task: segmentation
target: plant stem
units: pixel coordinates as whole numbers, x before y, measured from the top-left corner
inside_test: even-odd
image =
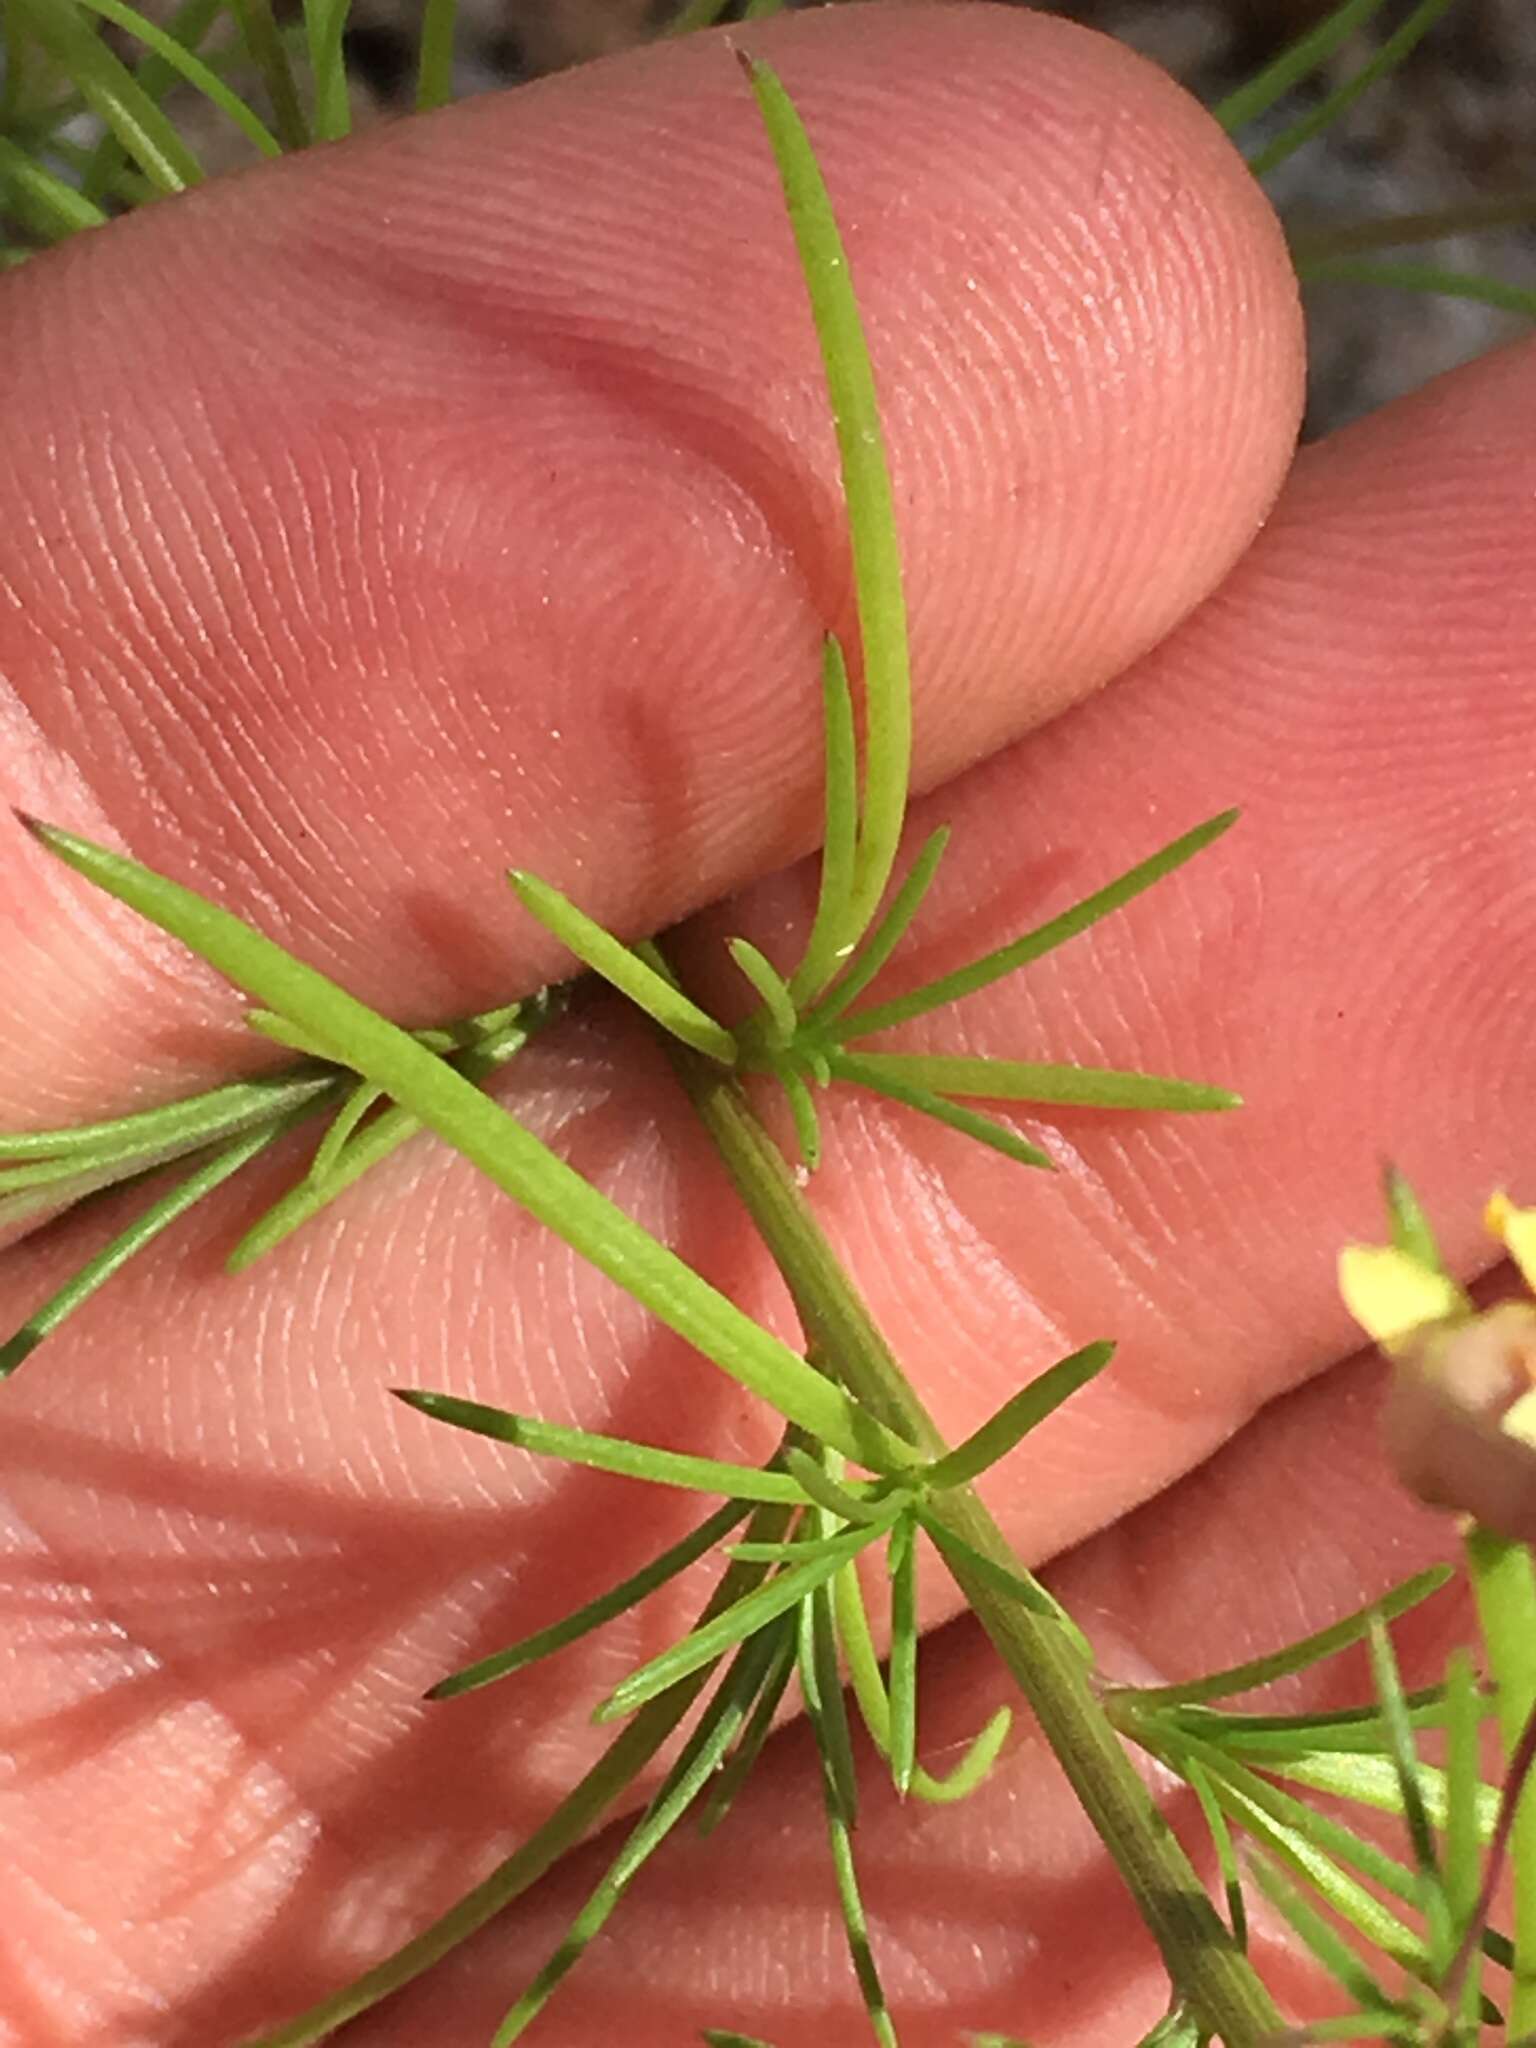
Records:
[[[1497,1685],[1497,1712],[1502,1746],[1507,1763],[1515,1758],[1527,1722],[1536,1706],[1536,1571],[1529,1548],[1474,1525],[1466,1536],[1466,1554],[1491,1674]],[[1510,1859],[1513,1876],[1513,1934],[1515,1950],[1507,2028],[1512,2042],[1536,2029],[1536,1798],[1528,1784],[1519,1800],[1510,1834]]]
[[[1058,1625],[1000,1594],[989,1581],[957,1561],[950,1569],[1022,1691],[1156,1940],[1177,1990],[1230,2048],[1254,2048],[1281,2027],[1280,2016],[1259,1978],[1218,1917],[1195,1871],[1152,1800],[1096,1697],[1082,1656]],[[798,1190],[793,1176],[738,1086],[675,1043],[669,1047],[675,1070],[793,1294],[809,1343],[818,1356],[833,1363],[849,1390],[895,1433],[917,1443],[928,1457],[942,1456],[946,1447]],[[967,1486],[931,1498],[930,1515],[981,1555],[1015,1575],[1021,1569],[999,1527]]]

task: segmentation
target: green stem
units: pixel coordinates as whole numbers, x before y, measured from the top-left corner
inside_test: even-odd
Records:
[[[1338,225],[1305,227],[1293,223],[1288,236],[1293,259],[1299,266],[1330,258],[1371,253],[1380,249],[1434,241],[1511,226],[1527,226],[1536,220],[1536,192],[1525,191],[1467,202],[1443,209],[1386,216]]]
[[[1000,1594],[990,1580],[960,1562],[950,1565],[957,1582],[1019,1685],[1155,1939],[1176,1987],[1229,2048],[1255,2048],[1280,2028],[1280,2017],[1251,1963],[1240,1953],[1206,1895],[1197,1874],[1153,1802],[1094,1693],[1088,1666],[1061,1627]],[[736,1085],[675,1044],[668,1047],[675,1069],[790,1288],[815,1354],[834,1361],[847,1388],[897,1434],[917,1443],[927,1457],[943,1456],[946,1447],[801,1196],[792,1174]],[[931,1499],[929,1515],[988,1561],[1013,1575],[1021,1569],[1003,1534],[968,1486]]]
[[[1530,1549],[1474,1525],[1466,1536],[1466,1554],[1491,1674],[1497,1685],[1497,1715],[1505,1760],[1514,1758],[1526,1723],[1536,1705],[1536,1573]],[[1519,1801],[1510,1835],[1510,1859],[1513,1876],[1513,1935],[1515,1951],[1507,2026],[1511,2041],[1536,2030],[1536,1798],[1529,1784]]]

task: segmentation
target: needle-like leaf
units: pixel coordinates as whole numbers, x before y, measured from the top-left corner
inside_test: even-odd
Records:
[[[1386,0],[1347,0],[1242,86],[1212,108],[1215,119],[1230,132],[1257,119],[1312,73],[1377,13]]]
[[[789,982],[789,994],[796,1008],[814,1000],[838,970],[857,936],[850,914],[858,825],[858,761],[853,707],[844,652],[835,634],[824,639],[822,670],[825,810],[817,906],[804,953]]]
[[[813,1042],[818,1036],[829,1033],[832,1026],[882,970],[912,925],[933,882],[951,836],[949,827],[939,827],[924,843],[883,915],[823,999],[812,1010],[804,1022],[804,1032]],[[846,1036],[846,1031],[831,1035]]]
[[[896,1088],[915,1089],[943,1096],[1115,1109],[1182,1112],[1224,1110],[1238,1106],[1240,1098],[1219,1087],[1141,1073],[1050,1063],[1036,1063],[986,1057],[933,1054],[868,1053],[840,1054],[832,1056],[834,1073],[856,1059],[860,1084],[895,1095]]]
[[[639,1603],[716,1546],[750,1511],[747,1503],[731,1500],[687,1535],[622,1582],[555,1623],[436,1682],[423,1697],[437,1702],[477,1689],[520,1670],[584,1637]]]
[[[808,1500],[803,1486],[788,1473],[666,1450],[633,1441],[558,1425],[442,1392],[397,1388],[391,1390],[400,1401],[433,1419],[541,1455],[612,1474],[740,1499],[802,1505]]]
[[[975,993],[1083,933],[1175,871],[1227,831],[1237,820],[1238,812],[1229,809],[1192,829],[1061,914],[978,960],[905,995],[841,1019],[836,1036],[842,1040],[867,1036],[909,1021]]]
[[[1413,1576],[1377,1600],[1275,1652],[1197,1678],[1156,1687],[1111,1689],[1107,1697],[1132,1704],[1137,1710],[1155,1705],[1192,1704],[1231,1697],[1266,1685],[1311,1666],[1368,1637],[1373,1615],[1389,1621],[1397,1618],[1445,1587],[1453,1574],[1450,1566],[1435,1566]]]
[[[670,1686],[723,1655],[778,1616],[797,1606],[799,1601],[884,1532],[877,1526],[850,1530],[817,1549],[816,1554],[775,1574],[752,1592],[621,1681],[596,1710],[594,1718],[601,1722],[627,1715]]]
[[[524,907],[586,966],[600,975],[680,1041],[729,1067],[736,1063],[737,1049],[733,1035],[683,994],[672,981],[657,973],[642,955],[616,938],[549,884],[525,872],[511,871],[508,878]]]
[[[922,1481],[932,1491],[969,1483],[1007,1455],[1018,1442],[1107,1366],[1116,1348],[1112,1342],[1100,1340],[1082,1348],[1053,1365],[1008,1400],[968,1438],[926,1469]]]
[[[811,306],[837,440],[849,532],[862,655],[865,721],[864,769],[858,840],[841,944],[855,942],[875,913],[894,864],[907,800],[911,751],[911,705],[906,613],[893,497],[874,376],[843,243],[817,160],[798,113],[770,67],[743,56],[743,63],[773,152]]]
[[[888,1072],[870,1072],[864,1056],[840,1051],[829,1056],[829,1067],[834,1078],[870,1090],[904,1107],[915,1110],[1003,1155],[1017,1164],[1049,1171],[1055,1169],[1049,1156],[1042,1149],[994,1119],[927,1089],[905,1081]]]

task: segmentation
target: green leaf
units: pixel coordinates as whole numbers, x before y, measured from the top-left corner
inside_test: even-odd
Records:
[[[217,1187],[238,1173],[250,1160],[308,1115],[308,1104],[287,1113],[266,1126],[233,1138],[165,1193],[84,1264],[0,1346],[0,1380],[9,1376],[64,1320],[133,1257]]]
[[[840,1635],[853,1694],[872,1740],[882,1756],[890,1757],[893,1746],[890,1703],[880,1671],[856,1566],[845,1566],[832,1582]],[[956,1803],[972,1794],[988,1775],[1000,1752],[1012,1724],[1012,1709],[1001,1706],[971,1741],[952,1771],[941,1778],[916,1765],[909,1788],[913,1797],[930,1804]],[[910,1518],[904,1517],[891,1533],[908,1525]]]
[[[1224,1813],[1214,1791],[1209,1774],[1194,1756],[1187,1756],[1182,1767],[1186,1780],[1195,1793],[1217,1857],[1227,1903],[1229,1924],[1236,1945],[1245,1952],[1248,1944],[1247,1915],[1235,1845]]]
[[[701,1835],[708,1835],[722,1822],[747,1780],[772,1729],[775,1716],[797,1664],[797,1631],[788,1617],[780,1623],[780,1648],[749,1715],[729,1756],[725,1760],[696,1824]]]
[[[1396,1776],[1402,1812],[1420,1876],[1439,1886],[1439,1864],[1420,1778],[1422,1766],[1414,1741],[1399,1669],[1388,1629],[1379,1612],[1373,1612],[1368,1621],[1368,1643],[1372,1674],[1389,1746],[1389,1758]]]
[[[42,224],[41,231],[52,240],[61,240],[79,231],[104,225],[108,216],[88,198],[32,158],[23,148],[6,136],[0,135],[0,193],[9,188],[13,202],[18,195],[30,204],[34,218]]]
[[[1276,1861],[1257,1849],[1250,1851],[1249,1867],[1256,1882],[1270,1904],[1276,1908],[1324,1970],[1368,2013],[1402,2015],[1405,2027],[1410,2017],[1395,2003],[1358,1954],[1287,1878]]]
[[[852,1828],[857,1821],[858,1799],[856,1768],[839,1663],[833,1611],[826,1580],[821,1581],[799,1604],[797,1669],[809,1719],[819,1753],[828,1808],[845,1827]]]
[[[857,1055],[861,1084],[893,1094],[896,1087],[915,1088],[947,1096],[1114,1109],[1165,1111],[1210,1111],[1237,1107],[1240,1099],[1226,1090],[1202,1084],[1132,1072],[1058,1064],[1041,1064],[986,1057],[931,1054],[867,1053]],[[834,1072],[848,1055],[839,1055],[833,1062]]]
[[[197,160],[176,129],[123,64],[79,18],[70,0],[9,0],[19,19],[70,79],[99,118],[110,127],[132,159],[160,191],[173,194],[202,182],[203,173]]]
[[[284,42],[270,0],[229,0],[230,9],[239,25],[248,52],[265,85],[271,103],[276,131],[285,152],[304,148],[311,138]]]
[[[881,971],[908,932],[934,880],[950,838],[950,827],[940,827],[925,841],[879,922],[827,993],[803,1022],[802,1033],[808,1041],[816,1044]]]
[[[911,1465],[917,1454],[712,1286],[560,1159],[502,1108],[411,1037],[229,913],[136,862],[66,832],[32,821],[33,836],[67,865],[177,938],[226,976],[323,1043],[330,1057],[366,1076],[443,1137],[535,1216],[726,1372],[810,1433],[872,1470]]]
[[[691,1532],[620,1583],[558,1621],[437,1681],[423,1696],[430,1701],[440,1701],[475,1690],[514,1673],[575,1642],[641,1602],[712,1549],[749,1513],[744,1502],[732,1499]]]
[[[344,54],[343,38],[352,0],[303,0],[304,12],[313,81],[315,111],[314,134],[317,141],[335,141],[345,138],[351,131],[352,117]]]
[[[493,2039],[492,2048],[505,2048],[521,2037],[616,1908],[628,1886],[709,1783],[720,1766],[778,1652],[777,1631],[771,1629],[743,1647],[651,1803],[570,1926],[562,1942],[502,2022]]]
[[[1212,109],[1215,119],[1230,132],[1259,118],[1315,70],[1378,12],[1385,0],[1349,0],[1280,54],[1277,58]]]
[[[1229,809],[1173,841],[1104,887],[1049,921],[969,965],[909,993],[844,1019],[837,1034],[840,1039],[868,1036],[906,1022],[974,994],[1069,941],[1123,907],[1214,842],[1236,822],[1239,813]]]
[[[908,1513],[893,1529],[890,1548],[889,1752],[893,1783],[899,1797],[907,1797],[916,1769],[917,1676],[918,1638],[917,1547],[913,1537],[915,1518]],[[897,1529],[906,1533],[898,1542]]]
[[[393,1388],[394,1397],[432,1419],[545,1456],[597,1470],[659,1484],[724,1495],[734,1500],[772,1501],[801,1506],[808,1497],[800,1484],[787,1473],[670,1451],[628,1440],[558,1425],[441,1392]]]
[[[762,952],[745,938],[738,937],[727,941],[727,949],[738,967],[764,1003],[762,1039],[770,1054],[789,1044],[795,1035],[798,1019],[788,985]]]
[[[1294,1756],[1269,1756],[1261,1749],[1246,1752],[1254,1765],[1269,1774],[1381,1812],[1402,1814],[1402,1798],[1396,1765],[1390,1755],[1323,1750]],[[1445,1772],[1421,1762],[1417,1771],[1420,1794],[1430,1824],[1442,1831],[1448,1827],[1453,1807]],[[1486,1843],[1492,1839],[1499,1799],[1498,1788],[1474,1780],[1471,1805],[1461,1822],[1472,1826],[1477,1840]],[[1377,1722],[1372,1735],[1379,1745],[1390,1741],[1384,1724]],[[1246,1747],[1240,1737],[1231,1744],[1230,1753],[1243,1756]],[[1474,1711],[1482,1712],[1474,1692]]]
[[[874,376],[846,255],[825,183],[800,117],[776,75],[764,64],[742,57],[774,156],[816,328],[839,450],[841,481],[848,523],[862,655],[865,708],[864,772],[858,841],[842,943],[855,940],[875,913],[895,861],[907,799],[911,752],[910,676],[899,539]]]
[[[1354,75],[1250,158],[1250,168],[1256,179],[1264,178],[1294,153],[1334,123],[1373,84],[1396,68],[1453,4],[1456,0],[1422,0],[1400,27],[1380,45],[1372,58]]]
[[[849,1530],[804,1562],[781,1571],[688,1636],[630,1674],[614,1688],[593,1716],[601,1722],[627,1715],[681,1679],[714,1660],[788,1610],[883,1533],[879,1526]]]
[[[681,1042],[728,1067],[737,1063],[737,1047],[734,1037],[637,953],[584,913],[550,885],[529,874],[513,870],[508,877],[523,906],[586,966],[600,975]]]
[[[898,1079],[888,1072],[870,1073],[865,1056],[840,1052],[831,1055],[829,1064],[833,1077],[856,1086],[861,1086],[896,1103],[916,1111],[987,1146],[1017,1164],[1049,1171],[1054,1170],[1053,1162],[1043,1150],[995,1120],[929,1090]]]
[[[280,1243],[421,1130],[421,1120],[397,1105],[391,1105],[349,1138],[322,1176],[316,1164],[246,1231],[227,1256],[225,1269],[238,1273]],[[454,1069],[477,1086],[487,1080],[535,1035],[564,1012],[565,991],[557,987],[461,1026],[412,1035],[447,1059]],[[478,1033],[465,1042],[465,1029]]]
[[[449,103],[453,96],[454,43],[458,12],[458,0],[425,0],[419,41],[417,86],[415,100],[417,112],[434,110]]]
[[[1393,289],[1480,303],[1536,320],[1536,290],[1492,277],[1433,264],[1405,261],[1392,262],[1341,257],[1311,258],[1297,267],[1305,283],[1352,283],[1380,289]]]
[[[961,1444],[928,1467],[921,1477],[928,1490],[939,1491],[971,1482],[1007,1455],[1017,1443],[1106,1367],[1116,1349],[1112,1342],[1099,1340],[1057,1362],[1013,1396]]]
[[[1146,1707],[1196,1703],[1229,1697],[1265,1686],[1319,1662],[1368,1637],[1373,1615],[1392,1621],[1438,1592],[1453,1576],[1450,1566],[1435,1566],[1421,1572],[1364,1607],[1282,1649],[1201,1677],[1162,1686],[1110,1688],[1105,1697],[1131,1705],[1137,1712]]]
[[[790,1001],[797,1008],[820,995],[857,939],[857,929],[850,913],[858,827],[858,765],[853,706],[843,650],[835,634],[824,638],[822,674],[824,744],[824,821],[817,906],[805,951],[789,982]]]
[[[779,1075],[795,1128],[797,1149],[805,1171],[813,1174],[819,1167],[822,1156],[822,1142],[820,1120],[812,1093],[803,1075],[786,1067]]]
[[[1382,1179],[1383,1196],[1389,1219],[1390,1241],[1395,1248],[1438,1273],[1445,1273],[1446,1269],[1430,1224],[1414,1190],[1404,1174],[1390,1162],[1383,1168]]]
[[[258,152],[270,159],[283,153],[279,141],[240,96],[224,83],[213,69],[197,57],[180,34],[170,33],[121,0],[74,0],[77,4],[128,32],[145,45],[164,66],[229,118]],[[134,82],[149,104],[158,108],[158,102],[140,78]]]
[[[1488,1788],[1482,1786],[1479,1736],[1481,1705],[1471,1654],[1463,1647],[1452,1650],[1446,1665],[1446,1700],[1444,1888],[1452,1923],[1459,1939],[1465,1937],[1477,1911],[1482,1883],[1481,1843],[1490,1838],[1496,1812],[1496,1794],[1488,1818],[1489,1834],[1483,1832],[1483,1799]],[[1470,2025],[1475,2023],[1481,1998],[1480,1950],[1473,1945],[1458,2005],[1460,2017]]]

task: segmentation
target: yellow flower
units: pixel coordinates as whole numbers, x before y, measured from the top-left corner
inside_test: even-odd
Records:
[[[1339,1260],[1340,1291],[1352,1315],[1395,1363],[1394,1381],[1385,1416],[1388,1450],[1403,1482],[1427,1503],[1460,1510],[1505,1536],[1536,1541],[1536,1301],[1509,1301],[1480,1313],[1442,1266],[1424,1236],[1401,1232],[1394,1246],[1347,1246]],[[1536,1208],[1520,1208],[1499,1192],[1488,1202],[1484,1220],[1536,1294]]]

